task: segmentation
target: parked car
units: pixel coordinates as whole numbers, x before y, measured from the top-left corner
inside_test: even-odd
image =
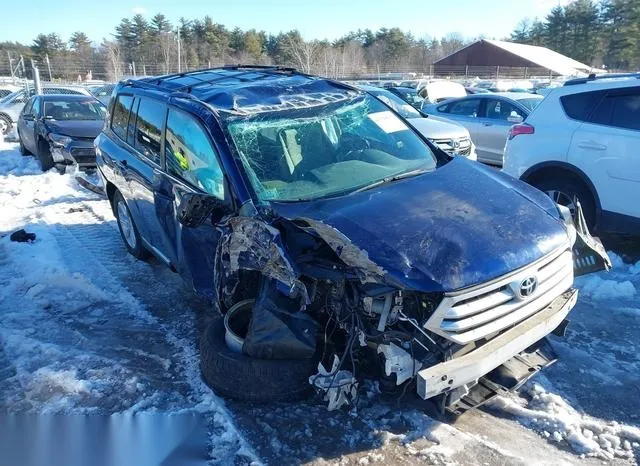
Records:
[[[423,110],[427,113],[441,116],[459,123],[468,129],[475,144],[478,156],[478,161],[493,165],[502,166],[504,149],[510,127],[514,124],[521,123],[525,120],[533,108],[542,101],[543,97],[535,94],[519,93],[492,93],[471,95],[460,99],[447,100],[438,105],[431,105],[423,106]]]
[[[481,94],[485,94],[493,92],[487,89],[476,87],[472,87],[466,86],[465,89],[467,95]]]
[[[126,248],[140,260],[151,253],[181,274],[193,288],[211,297],[225,317],[215,318],[203,334],[200,347],[202,376],[219,394],[256,401],[289,400],[315,387],[335,409],[354,398],[359,377],[378,377],[381,388],[399,397],[413,382],[420,398],[438,398],[439,404],[459,413],[492,398],[501,387],[512,388],[556,358],[544,337],[563,323],[578,295],[572,285],[574,274],[606,267],[609,260],[598,243],[540,190],[462,157],[450,157],[427,141],[391,109],[363,90],[285,68],[234,66],[118,83],[110,102],[106,125],[96,140],[98,166]],[[590,260],[588,269],[572,260],[572,245],[578,257]]]
[[[456,82],[444,80],[433,80],[425,83],[422,87],[418,88],[418,95],[424,99],[423,105],[428,104],[435,104],[447,99],[454,98],[463,97],[467,95],[466,91],[463,85]]]
[[[95,169],[95,150],[93,142],[103,128],[106,109],[103,104],[93,97],[81,95],[38,95],[31,97],[18,117],[18,131],[20,150],[23,155],[35,154],[39,161],[43,171],[49,170],[55,165],[65,166],[75,164],[82,170]]]
[[[115,88],[115,84],[105,84],[105,85],[94,87],[91,91],[92,95],[102,102],[105,105],[107,105],[109,101],[114,88]]]
[[[570,81],[563,87],[553,89],[523,124],[516,125],[511,129],[505,151],[505,172],[537,187],[548,194],[557,202],[574,210],[576,199],[581,203],[588,226],[601,233],[608,232],[639,235],[640,230],[640,161],[637,150],[640,145],[640,85],[637,74],[630,77],[610,79],[605,77]]]
[[[35,94],[34,88],[30,88],[28,92],[24,90],[17,91],[4,98],[0,104],[0,132],[6,134],[10,131],[12,127],[17,121],[21,111],[31,96]],[[43,94],[58,94],[81,95],[90,95],[89,91],[85,88],[80,86],[44,85],[42,89]]]
[[[477,158],[475,147],[470,137],[468,130],[462,126],[448,120],[434,116],[430,116],[417,110],[388,89],[366,86],[359,86],[364,90],[389,106],[397,113],[403,117],[426,138],[443,150],[452,156],[462,156],[475,161]]]
[[[422,103],[424,99],[418,95],[417,89],[410,87],[405,87],[397,86],[386,89],[390,92],[394,94],[408,104],[417,109],[421,109]]]

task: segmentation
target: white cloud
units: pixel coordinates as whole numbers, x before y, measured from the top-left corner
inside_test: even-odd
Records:
[[[144,14],[146,13],[146,9],[143,7],[139,6],[132,8],[132,12],[135,14]]]

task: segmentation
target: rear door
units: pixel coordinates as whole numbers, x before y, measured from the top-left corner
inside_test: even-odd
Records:
[[[168,263],[172,262],[170,256],[171,246],[162,231],[160,222],[156,214],[153,187],[155,174],[161,170],[162,165],[161,154],[162,138],[166,116],[166,104],[148,96],[137,96],[133,104],[127,139],[131,156],[127,163],[128,180],[131,202],[129,206],[135,213],[138,228],[141,235],[155,254]]]
[[[610,90],[600,99],[595,109],[574,133],[569,154],[569,162],[584,171],[597,189],[602,210],[640,218],[640,184],[640,156],[638,148],[640,144],[640,86]]]
[[[208,132],[194,116],[170,106],[167,117],[164,144],[165,171],[156,171],[153,186],[156,214],[166,241],[172,248],[167,254],[182,276],[192,281],[194,289],[211,297],[215,297],[214,285],[215,253],[219,237],[219,232],[213,223],[208,221],[197,227],[186,227],[177,221],[177,209],[184,193],[206,193],[231,204],[231,196],[223,172],[216,147]]]
[[[464,99],[456,100],[444,105],[437,107],[438,112],[442,113],[441,116],[455,121],[466,127],[469,131],[472,139],[475,142],[479,128],[479,123],[478,119],[482,106],[482,100],[479,98],[466,98]]]
[[[479,123],[478,132],[475,141],[479,158],[483,161],[496,165],[502,166],[503,162],[503,154],[509,130],[513,123],[509,121],[509,117],[517,117],[526,118],[527,113],[511,102],[505,99],[497,98],[486,98],[482,113],[478,119]]]

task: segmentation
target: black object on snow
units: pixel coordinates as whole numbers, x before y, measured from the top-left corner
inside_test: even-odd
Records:
[[[288,297],[278,291],[276,279],[263,279],[260,292],[255,302],[249,327],[243,346],[243,352],[251,357],[262,359],[304,359],[313,357],[316,347],[316,338],[318,330],[318,323],[304,312],[300,310],[299,301]]]
[[[21,229],[17,231],[16,231],[10,235],[10,240],[16,242],[31,242],[35,241],[36,237],[37,236],[33,233],[29,233],[24,230],[25,229]]]

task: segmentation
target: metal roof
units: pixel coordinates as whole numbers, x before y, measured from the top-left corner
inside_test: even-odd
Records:
[[[465,63],[471,65],[498,66],[520,66],[505,63],[491,62],[498,59],[495,53],[489,53],[488,45],[502,50],[513,56],[514,62],[518,60],[531,63],[536,66],[547,69],[559,75],[566,76],[582,76],[594,71],[591,67],[545,47],[535,46],[496,40],[482,39],[471,44],[436,62],[435,65],[442,64],[453,64],[456,55],[463,56],[469,54],[470,50],[474,50],[473,63]],[[465,57],[462,59],[470,60],[471,58]]]

